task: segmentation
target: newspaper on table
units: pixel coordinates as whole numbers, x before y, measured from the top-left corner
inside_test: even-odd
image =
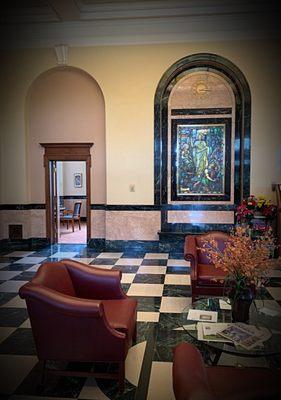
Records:
[[[263,344],[263,342],[270,338],[271,334],[267,329],[259,329],[254,326],[241,323],[234,324],[229,324],[229,326],[217,333],[227,339],[231,340],[236,346],[240,346],[246,350],[250,350],[257,347],[261,347]]]
[[[198,322],[197,325],[197,336],[198,340],[206,341],[219,342],[223,342],[227,343],[231,342],[232,344],[232,341],[221,336],[218,333],[224,329],[228,327],[229,324],[225,323],[212,323]]]

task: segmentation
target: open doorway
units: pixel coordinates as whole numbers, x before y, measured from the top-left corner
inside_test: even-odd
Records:
[[[57,240],[58,244],[63,243],[87,244],[87,224],[86,205],[87,201],[86,178],[86,161],[56,161],[57,178],[56,181],[57,187],[56,189],[58,205],[57,206],[58,214],[57,218],[58,224],[57,230],[58,230]]]
[[[90,239],[91,230],[90,189],[90,174],[91,160],[90,149],[94,143],[40,143],[45,149],[44,159],[45,173],[46,213],[46,225],[47,237],[52,244],[57,243],[87,243]]]

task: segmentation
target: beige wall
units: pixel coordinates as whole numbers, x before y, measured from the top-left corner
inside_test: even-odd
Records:
[[[39,143],[56,142],[94,142],[91,152],[92,161],[91,186],[92,203],[104,203],[106,198],[105,177],[106,170],[105,165],[105,141],[104,100],[100,89],[94,80],[86,73],[77,69],[61,67],[53,69],[42,75],[32,84],[27,100],[28,140],[28,170],[30,178],[30,198],[33,203],[45,201],[44,186],[43,149]]]
[[[69,161],[67,162],[62,162],[63,179],[62,181],[63,183],[62,188],[61,195],[68,195],[75,196],[79,195],[86,196],[86,162],[73,161],[73,162]],[[82,187],[78,188],[74,186],[74,174],[77,173],[81,173],[82,175]]]
[[[120,46],[105,46],[70,48],[69,65],[73,66],[85,71],[95,79],[104,95],[106,116],[106,158],[107,204],[152,204],[154,184],[153,157],[153,108],[155,91],[160,78],[171,65],[182,57],[199,52],[209,52],[218,54],[230,60],[242,70],[246,77],[250,86],[252,95],[252,140],[251,193],[273,195],[271,191],[271,182],[281,181],[280,172],[280,134],[281,118],[280,107],[281,101],[280,78],[280,43],[269,43],[262,41],[226,41],[214,43],[189,43],[158,45]],[[94,107],[88,106],[82,97],[82,92],[91,90],[86,84],[81,91],[82,80],[80,72],[76,74],[77,80],[69,76],[64,85],[70,98],[67,106],[74,105],[77,90],[80,97],[79,113],[75,114],[74,124],[68,108],[66,114],[70,119],[62,122],[67,130],[60,131],[58,137],[58,126],[62,124],[61,113],[56,113],[57,125],[52,117],[43,132],[36,124],[27,125],[26,98],[29,87],[40,74],[55,66],[56,62],[53,49],[29,49],[4,54],[5,66],[2,62],[0,74],[3,80],[1,107],[5,117],[0,130],[3,137],[1,160],[2,187],[1,203],[43,202],[42,150],[38,148],[38,141],[96,141],[94,128],[82,134],[80,128],[84,123],[83,118],[78,118],[85,106],[88,121],[92,121],[90,112]],[[60,102],[62,109],[67,95],[62,99],[59,95],[60,80],[58,71],[51,85],[35,89],[33,105],[38,101],[37,113],[46,119],[46,106],[49,113],[57,111],[52,104],[44,104],[45,99],[40,99],[40,93],[48,92],[50,98]],[[31,165],[30,180],[26,167],[25,147],[27,143],[26,138],[30,132],[34,132],[28,155]],[[93,191],[92,202],[99,202],[95,198],[96,189],[95,166],[93,161],[92,179]],[[135,192],[129,192],[129,184],[135,184]],[[95,152],[93,160],[97,157]],[[34,152],[34,157],[29,154]]]

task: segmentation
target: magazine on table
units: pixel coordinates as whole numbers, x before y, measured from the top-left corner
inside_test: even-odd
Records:
[[[254,348],[262,345],[263,341],[267,340],[270,336],[270,333],[263,330],[259,330],[254,326],[238,323],[236,324],[231,324],[227,327],[218,333],[220,335],[234,342],[235,346],[240,346],[247,350],[250,350]]]
[[[208,341],[219,342],[225,342],[227,343],[232,342],[231,340],[223,337],[218,334],[219,332],[228,327],[229,324],[225,323],[212,323],[198,322],[197,325],[197,336],[198,340]]]
[[[236,325],[240,327],[244,330],[248,331],[253,334],[260,337],[260,338],[263,342],[269,339],[272,335],[272,334],[268,328],[264,327],[257,327],[253,325],[249,325],[244,323],[236,323]]]

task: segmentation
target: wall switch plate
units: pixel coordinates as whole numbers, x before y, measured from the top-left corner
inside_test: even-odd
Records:
[[[129,191],[131,192],[135,192],[135,184],[130,184],[129,187]]]

